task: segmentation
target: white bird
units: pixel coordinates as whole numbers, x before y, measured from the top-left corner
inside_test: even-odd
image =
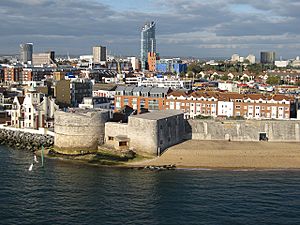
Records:
[[[31,171],[32,171],[33,167],[33,164],[31,164],[28,170]]]
[[[37,157],[38,156],[34,155],[34,162],[37,163],[38,163]]]

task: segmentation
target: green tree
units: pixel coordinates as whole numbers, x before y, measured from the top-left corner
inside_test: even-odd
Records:
[[[233,72],[237,72],[237,69],[233,66],[231,66],[227,69],[229,70],[227,71],[232,73]]]
[[[220,77],[219,75],[214,75],[213,78],[213,80],[217,80],[221,78]]]
[[[220,79],[224,81],[227,81],[229,79],[228,75],[223,75],[223,77],[222,75]]]
[[[186,77],[185,76],[185,72],[182,72],[178,75],[182,78]]]
[[[187,77],[190,78],[192,78],[194,74],[194,72],[190,71],[187,73]]]
[[[280,77],[279,77],[275,75],[271,75],[273,76],[269,76],[267,79],[266,83],[272,85],[276,85],[280,84]]]
[[[194,72],[195,74],[201,72],[202,70],[201,65],[199,63],[195,62],[194,62],[190,64],[189,63],[187,70],[189,72]]]
[[[262,72],[263,71],[263,67],[262,64],[251,64],[253,65],[248,65],[247,68],[248,71],[252,73],[258,74]]]

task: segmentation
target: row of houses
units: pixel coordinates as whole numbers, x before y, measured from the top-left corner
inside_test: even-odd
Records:
[[[185,114],[185,118],[194,118],[198,116],[223,117],[242,117],[248,119],[285,119],[296,118],[297,110],[297,101],[294,97],[280,94],[275,95],[253,94],[242,94],[226,92],[187,91],[179,90],[173,90],[166,88],[151,87],[123,86],[116,87],[115,104],[115,111],[119,110],[128,105],[138,112],[140,112],[144,109],[153,110],[158,110],[171,109],[182,110]]]

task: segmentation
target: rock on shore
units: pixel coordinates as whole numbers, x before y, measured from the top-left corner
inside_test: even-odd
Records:
[[[0,129],[0,144],[9,146],[17,149],[31,151],[35,151],[39,149],[43,146],[45,147],[49,147],[53,146],[54,142],[54,137],[49,135],[36,134],[28,133],[20,131],[16,131],[10,130]]]

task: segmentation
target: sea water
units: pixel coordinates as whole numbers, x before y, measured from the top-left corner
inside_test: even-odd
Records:
[[[213,170],[193,170],[155,171],[98,167],[52,159],[46,159],[44,169],[38,164],[34,165],[32,171],[27,171],[33,160],[33,154],[25,151],[20,151],[0,146],[0,224],[39,224],[43,225],[70,224],[160,224],[260,224],[300,224],[300,171],[235,171]]]

